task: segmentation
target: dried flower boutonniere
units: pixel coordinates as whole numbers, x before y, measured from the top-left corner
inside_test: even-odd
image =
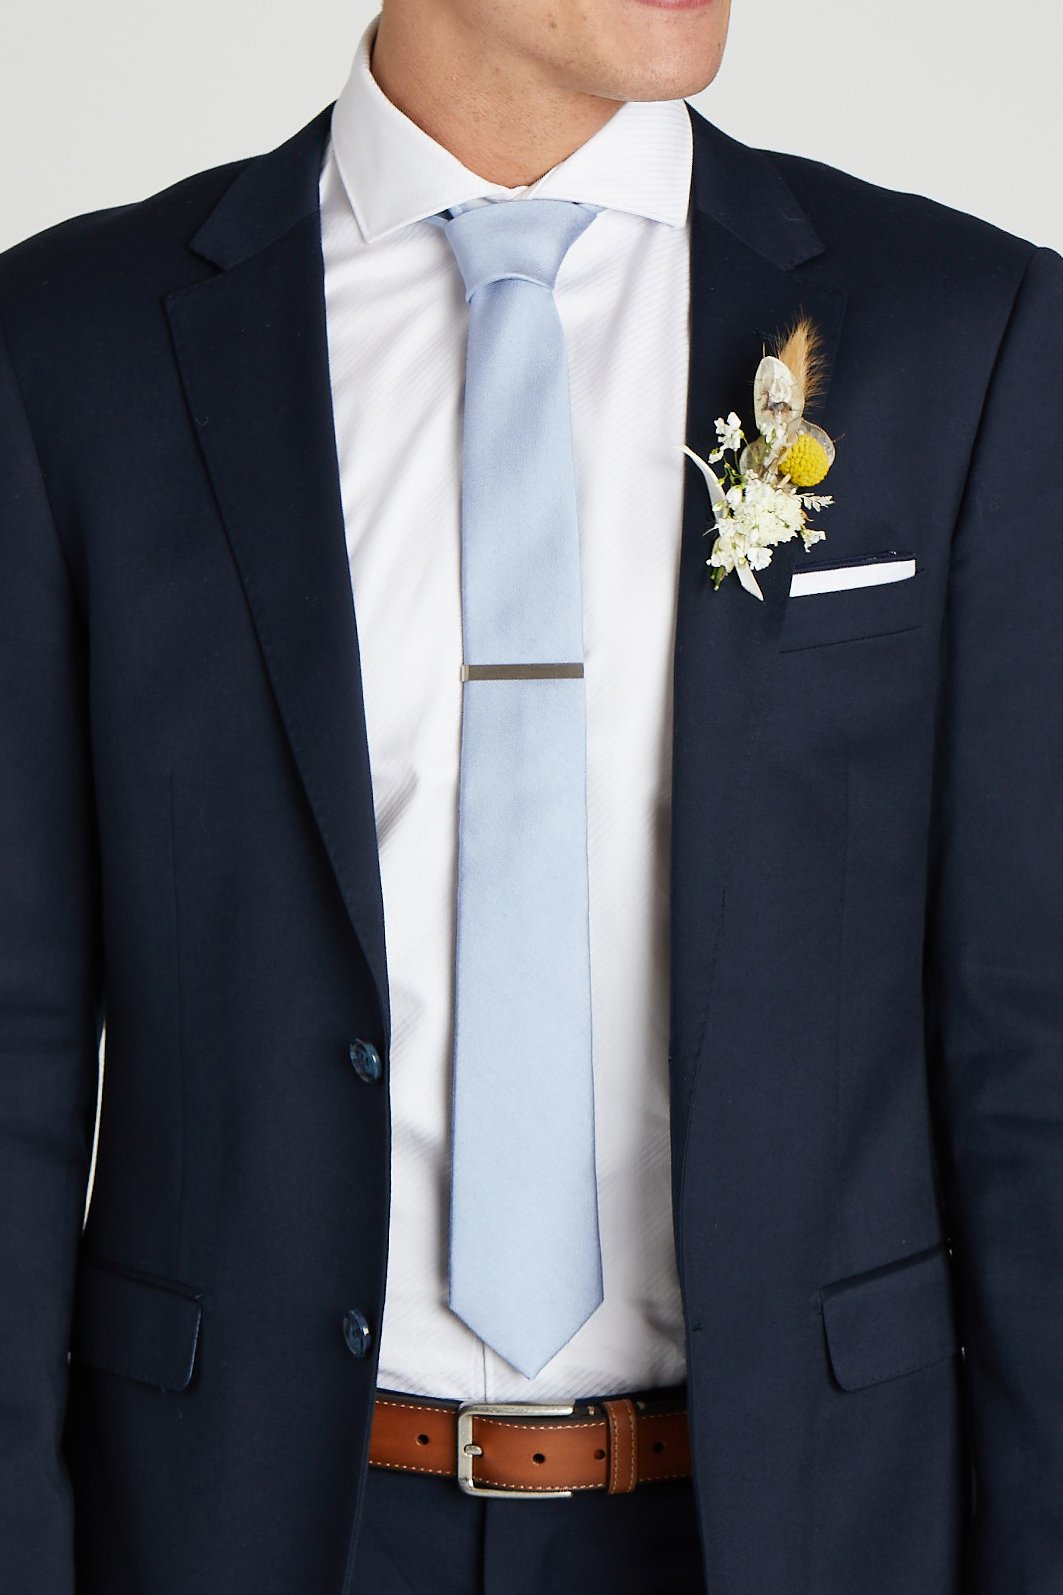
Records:
[[[802,318],[776,352],[762,359],[754,380],[754,411],[759,437],[748,443],[738,414],[716,420],[718,444],[707,462],[684,444],[682,449],[701,469],[710,493],[716,538],[708,561],[715,589],[733,569],[745,589],[759,599],[764,598],[754,573],[770,564],[774,546],[800,535],[806,550],[825,537],[825,533],[808,525],[806,516],[832,505],[833,499],[809,492],[823,481],[835,460],[835,445],[826,432],[803,417],[806,405],[821,389],[822,360],[819,336],[810,321]],[[723,461],[719,476],[711,467]]]

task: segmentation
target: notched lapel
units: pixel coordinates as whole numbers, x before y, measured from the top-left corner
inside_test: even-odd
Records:
[[[323,116],[279,151],[249,165],[196,238],[196,248],[225,268],[217,276],[172,293],[165,301],[190,412],[246,596],[287,737],[348,913],[376,984],[385,1041],[390,1027],[381,886],[355,618],[346,549],[329,379],[317,186],[327,120]]]
[[[706,564],[712,544],[710,504],[701,472],[687,462],[675,638],[672,780],[670,1051],[675,1142],[681,1149],[686,1110],[703,1042],[719,945],[725,930],[724,901],[734,857],[733,819],[741,809],[752,766],[767,671],[776,651],[798,542],[781,545],[758,579],[765,597],[762,604],[744,590],[732,572],[715,591]],[[828,379],[840,333],[845,296],[816,271],[795,269],[824,253],[819,238],[769,158],[727,139],[691,109],[695,135],[691,217],[691,333],[686,439],[704,459],[716,445],[715,420],[733,410],[752,428],[752,380],[766,345],[806,313],[824,335]],[[809,413],[827,418],[826,394]],[[682,1158],[673,1160],[677,1191]]]

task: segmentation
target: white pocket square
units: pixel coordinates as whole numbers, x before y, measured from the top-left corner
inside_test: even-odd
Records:
[[[805,596],[896,582],[913,577],[916,573],[916,559],[912,557],[898,557],[796,572],[791,576],[790,597]]]

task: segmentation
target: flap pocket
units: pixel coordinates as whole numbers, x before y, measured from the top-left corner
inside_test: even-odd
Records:
[[[886,1381],[930,1365],[958,1352],[948,1248],[944,1242],[933,1248],[857,1276],[834,1283],[821,1291],[822,1311],[832,1370],[839,1385],[846,1390],[855,1390]]]
[[[783,652],[907,631],[922,624],[925,585],[924,572],[920,568],[904,579],[787,597],[778,651]],[[871,563],[908,562],[913,556],[887,553],[850,562],[854,572]],[[794,571],[808,574],[816,569],[844,571],[847,565],[815,566],[798,564]]]
[[[183,1284],[137,1273],[83,1253],[80,1259],[76,1283],[70,1347],[71,1356],[118,1375],[168,1390],[185,1389],[190,1382],[199,1338],[203,1293]]]

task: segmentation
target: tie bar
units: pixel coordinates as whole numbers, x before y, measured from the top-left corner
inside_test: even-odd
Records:
[[[544,663],[476,665],[462,664],[461,671],[461,681],[480,680],[557,679],[576,679],[584,677],[584,666],[582,662],[568,663]]]

